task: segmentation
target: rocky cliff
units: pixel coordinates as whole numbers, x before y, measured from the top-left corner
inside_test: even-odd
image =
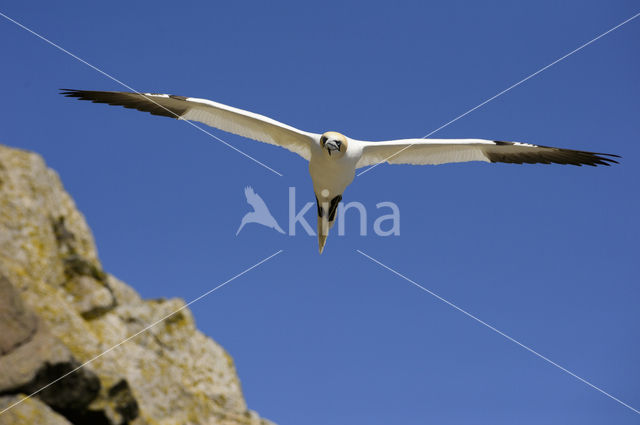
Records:
[[[218,344],[197,330],[190,311],[185,308],[122,344],[116,345],[180,308],[184,303],[180,299],[144,300],[131,288],[102,269],[90,230],[54,171],[48,169],[39,155],[0,145],[0,412],[63,375],[73,373],[0,414],[0,425],[19,424],[163,425],[210,424],[271,424],[246,407],[232,359]],[[76,370],[82,364],[96,358],[90,363]]]

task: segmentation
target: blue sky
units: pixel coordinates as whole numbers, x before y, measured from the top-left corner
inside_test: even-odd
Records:
[[[299,204],[314,200],[306,162],[290,152],[212,129],[213,133],[284,174],[279,177],[184,123],[124,109],[75,101],[56,94],[58,88],[121,90],[121,86],[4,19],[0,19],[2,92],[0,143],[37,151],[57,170],[94,231],[104,268],[133,286],[144,296],[194,298],[282,248],[283,253],[192,306],[199,328],[222,344],[235,358],[249,406],[279,424],[637,424],[638,415],[356,253],[357,248],[456,304],[636,408],[640,408],[640,368],[638,260],[639,216],[640,59],[637,53],[640,19],[632,22],[446,128],[433,136],[513,140],[623,155],[621,165],[613,167],[530,166],[469,163],[428,167],[384,165],[356,179],[344,194],[345,201],[361,201],[376,218],[375,203],[392,200],[401,208],[401,235],[396,237],[357,236],[357,216],[347,216],[347,236],[330,236],[323,256],[318,256],[316,239],[299,231],[295,238],[251,224],[235,237],[241,217],[249,210],[242,189],[249,184],[263,197],[282,226],[287,226],[289,186],[295,186]],[[362,140],[420,137],[638,12],[637,2],[603,1],[348,3],[325,1],[313,4],[298,2],[116,2],[12,3],[0,10],[138,90],[202,97],[261,113],[308,131],[336,130]]]

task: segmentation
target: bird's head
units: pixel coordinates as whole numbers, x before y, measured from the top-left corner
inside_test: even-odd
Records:
[[[333,159],[338,159],[342,157],[346,152],[348,144],[347,138],[343,135],[337,132],[330,131],[323,134],[320,139],[321,146],[326,153]]]

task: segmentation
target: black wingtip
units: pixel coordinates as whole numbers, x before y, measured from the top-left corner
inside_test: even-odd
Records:
[[[88,101],[95,103],[106,104],[128,108],[150,113],[153,115],[163,116],[173,118],[179,118],[186,112],[189,107],[188,102],[183,102],[180,104],[175,104],[175,100],[184,100],[188,99],[180,96],[169,96],[172,103],[167,103],[165,98],[151,99],[155,95],[133,92],[102,91],[67,89],[59,89],[61,94],[66,97],[75,98],[79,100]]]
[[[66,97],[75,97],[79,98],[83,96],[83,94],[85,91],[73,89],[69,89],[61,88],[58,93]]]
[[[525,163],[531,164],[536,163],[549,164],[553,163],[560,164],[568,164],[578,166],[586,165],[589,166],[609,166],[620,163],[615,158],[621,158],[621,155],[593,152],[576,150],[559,148],[540,145],[529,144],[530,147],[543,148],[547,152],[529,153],[523,152],[513,153],[509,155],[497,151],[488,153],[488,157],[491,162],[501,162],[522,164]],[[499,147],[505,147],[519,144],[515,142],[502,141],[494,140],[495,145]]]

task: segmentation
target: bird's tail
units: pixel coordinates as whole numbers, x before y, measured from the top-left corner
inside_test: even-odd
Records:
[[[318,235],[319,253],[322,254],[331,225],[328,220],[324,217],[318,217],[317,229]]]
[[[319,252],[322,254],[330,228],[334,225],[338,205],[342,199],[341,195],[336,196],[329,202],[324,201],[322,202],[316,197],[317,204],[318,222],[317,226],[319,247]]]

